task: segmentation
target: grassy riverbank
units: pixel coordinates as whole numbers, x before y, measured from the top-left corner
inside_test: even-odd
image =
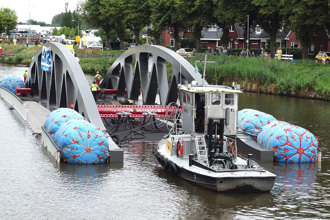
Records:
[[[208,56],[208,61],[215,60],[215,64],[211,63],[207,64],[206,78],[209,83],[216,84],[214,83],[231,85],[233,81],[240,83],[243,89],[247,91],[261,92],[265,93],[297,96],[302,97],[325,99],[330,100],[330,66],[314,62],[311,60],[297,60],[297,63],[293,63],[275,60],[269,60],[262,58],[248,58],[248,59],[241,57],[221,55],[222,56],[213,56],[212,55]],[[194,65],[196,60],[197,61],[204,58],[204,55],[198,55],[195,57],[188,59],[190,63]],[[200,72],[202,72],[202,64],[197,62]]]
[[[35,53],[37,52],[38,48],[37,46],[27,47],[25,46],[27,45],[19,44],[15,45],[11,44],[4,44],[0,44],[1,48],[2,46],[3,54],[7,55],[3,57],[0,57],[0,62],[2,63],[20,65],[29,66]]]

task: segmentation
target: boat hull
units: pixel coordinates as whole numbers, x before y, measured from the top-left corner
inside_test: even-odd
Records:
[[[182,178],[189,181],[202,186],[219,192],[232,191],[246,192],[259,191],[267,192],[271,190],[273,186],[275,181],[275,177],[264,177],[260,178],[256,177],[211,177],[194,173],[188,170],[181,168],[179,174]]]
[[[214,173],[210,172],[205,174],[205,175],[194,171],[194,166],[188,166],[188,160],[186,160],[186,165],[182,166],[182,163],[180,164],[175,163],[171,158],[165,156],[159,151],[155,151],[154,154],[156,158],[165,170],[167,170],[172,173],[179,176],[184,179],[193,183],[215,191],[222,192],[228,191],[243,192],[255,192],[253,191],[267,192],[271,190],[273,186],[275,181],[276,175],[264,170],[262,171],[232,170],[224,171]]]

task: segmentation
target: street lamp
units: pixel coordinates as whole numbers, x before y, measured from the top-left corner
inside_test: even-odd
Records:
[[[72,20],[73,22],[77,22],[78,26],[78,34],[80,37],[79,28],[79,22],[76,20]]]

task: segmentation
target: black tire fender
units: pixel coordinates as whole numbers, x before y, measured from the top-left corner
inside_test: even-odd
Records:
[[[176,164],[175,164],[172,162],[170,162],[169,167],[170,171],[174,174],[177,174],[178,170]]]

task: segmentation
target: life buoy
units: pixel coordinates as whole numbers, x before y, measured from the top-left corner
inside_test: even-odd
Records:
[[[177,148],[177,153],[178,157],[181,157],[183,154],[183,145],[182,141],[178,141]]]

